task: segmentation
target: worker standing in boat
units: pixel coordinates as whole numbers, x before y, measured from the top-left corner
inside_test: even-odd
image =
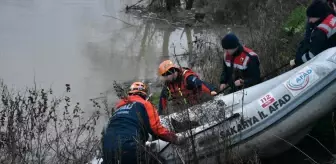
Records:
[[[313,29],[314,27],[312,23],[309,23],[309,22],[308,18],[307,21],[305,29],[304,38],[300,43],[298,47],[298,50],[296,51],[301,51],[305,49],[309,48],[310,37]],[[329,7],[336,12],[336,0],[314,0],[317,1],[321,1],[328,4]]]
[[[240,89],[250,87],[257,84],[261,82],[260,71],[260,67],[259,69],[260,64],[258,55],[250,49],[240,44],[239,40],[235,34],[229,33],[223,38],[221,42],[224,53],[223,68],[220,80],[220,91],[224,90],[228,86],[231,88],[230,93],[240,90]]]
[[[309,51],[310,39],[312,31],[314,27],[314,25],[313,23],[309,23],[309,20],[307,19],[306,27],[305,28],[304,39],[300,42],[298,47],[297,50],[297,54],[303,54],[308,51]],[[336,12],[336,0],[314,0],[317,1],[321,1],[328,4],[328,5],[332,10]]]
[[[165,85],[161,92],[159,104],[159,114],[167,114],[167,100],[171,98],[177,103],[190,104],[197,104],[197,101],[201,93],[206,93],[212,96],[218,95],[212,86],[199,79],[198,75],[189,68],[182,67],[182,68],[178,67],[170,60],[164,60],[159,66],[158,72],[162,77],[165,83]]]
[[[144,155],[140,156],[141,150],[145,147],[145,143],[148,139],[148,133],[155,137],[157,137],[162,140],[176,144],[181,144],[185,140],[184,137],[178,137],[175,133],[171,132],[161,125],[158,113],[154,106],[150,102],[146,100],[148,89],[144,83],[140,82],[134,82],[130,87],[129,96],[119,101],[116,107],[116,112],[112,115],[106,128],[104,129],[102,142],[103,146],[103,164],[112,164],[120,162],[123,164],[136,163],[141,160]]]
[[[332,9],[336,9],[336,7],[334,3],[329,4],[321,1],[315,1],[307,8],[306,12],[307,18],[308,16],[309,25],[312,29],[310,36],[309,41],[302,41],[298,50],[296,54],[296,58],[290,61],[290,66],[298,66],[308,61],[313,58],[318,54],[323,51],[329,48],[336,46],[336,22],[335,11]],[[332,8],[328,5],[333,5],[333,8]]]

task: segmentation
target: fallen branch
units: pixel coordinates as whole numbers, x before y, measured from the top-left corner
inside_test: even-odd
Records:
[[[179,23],[175,22],[176,23],[171,22],[170,21],[166,19],[153,17],[147,16],[133,16],[136,18],[140,18],[150,20],[150,19],[155,20],[163,21],[164,22],[171,26],[175,27],[174,28],[182,30],[184,28],[180,27],[179,28],[179,24],[181,26],[185,23],[181,22],[177,22]]]
[[[275,135],[272,135],[283,141],[292,146],[296,149],[300,151],[301,153],[307,157],[313,162],[316,164],[319,164],[317,162],[308,155],[305,153],[300,149],[291,143],[284,139],[282,139],[282,138]]]
[[[333,158],[334,159],[336,159],[332,152],[327,149],[319,140],[312,136],[308,134],[306,135],[313,139],[321,145]]]
[[[143,1],[144,0],[139,0],[138,2],[130,6],[127,5],[126,8],[126,10],[132,9],[134,7]]]
[[[113,18],[122,22],[131,26],[137,26],[132,24],[131,24],[127,22],[115,17],[110,15],[102,15],[104,16]]]

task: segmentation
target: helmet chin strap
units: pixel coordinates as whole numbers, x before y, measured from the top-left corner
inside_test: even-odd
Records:
[[[148,101],[151,97],[153,94],[151,92],[146,98],[145,100]]]

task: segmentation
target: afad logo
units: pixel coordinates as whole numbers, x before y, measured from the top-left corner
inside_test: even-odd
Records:
[[[309,76],[312,72],[312,69],[309,69],[304,72],[299,72],[295,78],[294,79],[290,79],[286,84],[288,88],[295,91],[300,90],[306,87],[309,83]]]

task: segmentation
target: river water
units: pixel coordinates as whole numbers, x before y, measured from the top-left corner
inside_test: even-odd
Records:
[[[65,92],[65,84],[71,84],[71,97],[85,106],[89,104],[89,99],[99,97],[100,93],[113,90],[113,81],[121,82],[142,79],[156,79],[158,66],[163,59],[176,59],[170,56],[174,53],[180,54],[191,50],[190,42],[194,39],[194,35],[200,35],[204,34],[217,40],[230,30],[219,26],[203,29],[173,28],[165,23],[159,22],[151,23],[139,19],[133,15],[125,13],[124,8],[128,5],[134,4],[138,0],[0,0],[0,78],[11,87],[21,89],[27,86],[31,87],[35,82],[38,87],[48,88],[52,87],[57,96]],[[188,66],[188,59],[179,61],[182,66]],[[115,95],[110,95],[111,102],[117,99]],[[244,28],[240,29],[236,28],[242,36]]]
[[[188,47],[186,33],[181,29],[172,29],[167,26],[159,26],[145,22],[124,13],[125,6],[136,2],[131,0],[0,0],[0,77],[11,87],[21,89],[27,86],[32,86],[35,80],[38,87],[52,87],[56,95],[65,92],[65,84],[71,84],[72,98],[85,104],[89,103],[89,99],[99,96],[103,92],[112,89],[112,80],[123,81],[129,81],[135,79],[151,79],[157,77],[156,73],[159,62],[172,51],[172,43],[176,43],[176,53],[184,52],[181,46]],[[191,29],[190,34],[194,34]]]

